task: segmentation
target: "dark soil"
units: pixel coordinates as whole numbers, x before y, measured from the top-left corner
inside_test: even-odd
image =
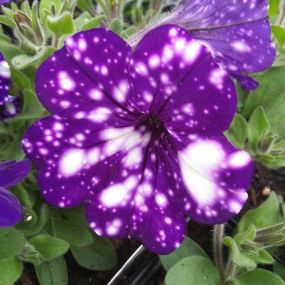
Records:
[[[69,273],[69,281],[68,285],[106,285],[108,282],[137,248],[140,245],[134,241],[127,241],[114,241],[118,256],[118,263],[117,268],[112,271],[104,272],[98,272],[87,270],[78,266],[76,262],[70,253],[66,255],[66,257]],[[125,273],[117,283],[119,285],[160,285],[164,284],[164,280],[165,272],[161,266],[158,257],[149,252],[144,252]],[[269,170],[257,164],[256,173],[253,179],[249,194],[250,198],[244,211],[252,207],[256,207],[268,197],[271,191],[274,191],[285,198],[285,168],[278,171]],[[188,229],[189,236],[193,239],[212,256],[212,227],[191,222],[190,221]],[[32,265],[27,264],[23,276],[15,285],[39,285]],[[227,234],[231,234],[240,216],[229,222],[226,227]],[[276,258],[281,262],[285,260],[285,246],[277,251]]]

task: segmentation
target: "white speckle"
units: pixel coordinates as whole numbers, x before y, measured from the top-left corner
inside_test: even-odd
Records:
[[[199,141],[192,144],[178,154],[182,175],[183,180],[192,198],[202,207],[206,206],[210,206],[216,202],[217,198],[217,192],[219,188],[218,184],[215,180],[215,172],[220,166],[224,161],[225,157],[225,153],[221,145],[214,141],[207,140],[209,141]]]
[[[168,203],[168,199],[167,198],[164,194],[160,193],[155,196],[155,200],[157,204],[158,205],[164,208],[165,207],[166,207]]]
[[[124,202],[126,202],[131,198],[131,194],[138,182],[138,179],[134,176],[132,176],[122,183],[115,184],[109,187],[103,191],[100,197],[100,202],[106,207],[114,207],[118,206]]]
[[[160,57],[158,55],[154,55],[150,57],[149,60],[149,66],[153,69],[157,68],[159,66],[160,62]]]
[[[241,41],[236,41],[232,43],[231,42],[231,46],[238,52],[242,53],[251,52],[251,49],[245,42]]]
[[[61,71],[63,72],[60,72],[58,76],[60,88],[61,87],[63,90],[70,91],[74,90],[75,86],[75,83],[73,79],[72,80],[68,73]]]
[[[248,165],[251,160],[249,154],[244,151],[239,151],[234,153],[229,157],[228,162],[230,167],[237,168],[243,167],[247,165]]]
[[[89,94],[89,97],[93,100],[101,100],[103,98],[103,94],[101,90],[97,89],[91,89],[88,94]]]
[[[1,61],[0,64],[0,76],[4,77],[5,78],[10,78],[11,72],[10,74],[10,69],[8,63],[5,61]]]
[[[114,96],[117,101],[121,103],[125,102],[127,95],[127,94],[129,90],[129,85],[128,81],[121,81],[114,89]]]
[[[85,151],[81,149],[77,149],[73,148],[75,149],[70,149],[64,153],[62,157],[59,162],[59,169],[61,174],[68,177],[68,176],[72,176],[79,172],[84,166]]]

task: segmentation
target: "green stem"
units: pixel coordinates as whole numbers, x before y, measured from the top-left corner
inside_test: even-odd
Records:
[[[229,258],[229,261],[227,265],[225,276],[226,278],[225,277],[226,282],[230,281],[228,280],[235,276],[236,270],[237,269],[236,266],[232,260],[232,258]]]
[[[224,278],[225,272],[224,262],[223,253],[223,246],[224,228],[225,228],[224,224],[219,224],[221,225],[215,225],[214,228],[213,244],[214,254],[214,260],[217,268],[219,272],[222,279]]]

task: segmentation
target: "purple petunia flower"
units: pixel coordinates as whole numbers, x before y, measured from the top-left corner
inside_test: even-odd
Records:
[[[53,114],[35,123],[26,133],[23,142],[25,151],[39,169],[39,183],[42,194],[49,203],[57,207],[73,207],[85,203],[87,217],[92,228],[98,235],[120,238],[132,237],[140,241],[149,249],[160,254],[168,253],[178,247],[184,237],[186,225],[184,214],[189,215],[193,220],[208,224],[223,223],[239,212],[247,199],[246,190],[252,177],[253,165],[248,154],[233,147],[222,134],[229,126],[236,110],[237,96],[233,82],[213,60],[208,50],[192,38],[186,30],[173,25],[166,25],[149,32],[134,50],[116,34],[103,28],[82,32],[68,39],[64,48],[58,51],[39,68],[36,80],[37,93],[44,106]]]
[[[251,73],[264,71],[273,64],[276,54],[275,46],[271,40],[270,24],[267,18],[269,5],[267,0],[249,0],[245,1],[229,0],[182,0],[177,6],[171,14],[162,21],[165,24],[176,24],[188,30],[193,37],[209,48],[216,62],[228,72],[233,77],[239,81],[242,87],[253,91],[259,84],[247,75]],[[140,33],[131,40],[131,44],[134,45],[144,33]]]
[[[0,5],[2,5],[12,2],[12,0],[0,0]]]
[[[22,207],[20,203],[16,197],[10,192],[7,189],[19,183],[26,177],[29,172],[31,167],[31,163],[27,159],[22,161],[16,162],[14,161],[0,162],[0,227],[13,226],[17,224],[22,218],[23,214]]]
[[[8,64],[4,59],[3,55],[0,52],[0,121],[10,118],[14,117],[15,116],[20,112],[22,104],[22,101],[20,97],[9,96],[10,72],[9,66]]]

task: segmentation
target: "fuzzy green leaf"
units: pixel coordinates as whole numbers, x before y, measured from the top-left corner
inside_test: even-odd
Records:
[[[166,276],[166,285],[198,285],[196,284],[203,285],[221,285],[219,275],[216,269],[212,263],[209,259],[201,256],[191,256],[193,257],[188,257],[181,260],[169,270]]]
[[[193,256],[199,256],[208,257],[204,250],[195,242],[191,239],[187,237],[186,237],[180,247],[173,252],[171,254],[167,255],[160,256],[160,260],[165,269],[168,270],[182,259],[186,257]]]
[[[9,285],[13,284],[19,279],[22,274],[23,270],[23,263],[18,259],[14,257],[13,258],[2,260],[0,262],[0,284],[3,285]]]
[[[113,269],[116,265],[117,259],[115,250],[111,242],[107,239],[94,236],[94,242],[92,245],[85,247],[71,247],[71,251],[78,264],[85,268],[92,270],[96,270],[100,271],[109,270]]]
[[[37,251],[39,251],[46,261],[49,261],[58,257],[65,254],[68,250],[69,249],[69,245],[66,241],[56,238],[53,237],[49,235],[38,235],[36,236],[30,240],[30,243],[34,246]]]

